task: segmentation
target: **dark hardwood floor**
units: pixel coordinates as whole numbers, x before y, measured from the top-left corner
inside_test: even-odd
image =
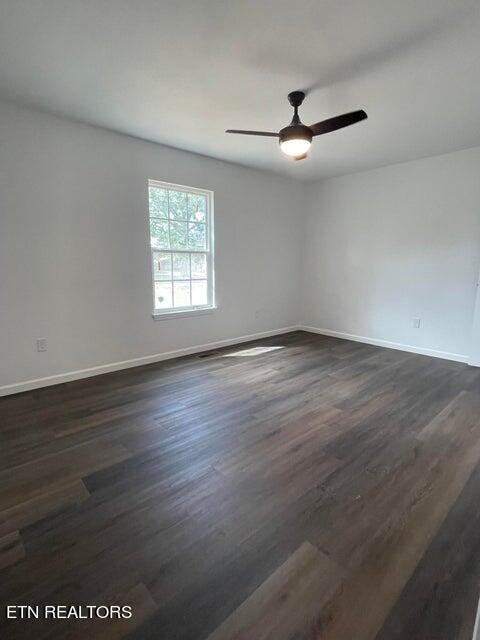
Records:
[[[480,584],[480,368],[301,332],[296,332],[199,356],[193,356],[0,399],[0,598],[4,605],[128,604],[134,608],[132,620],[6,620],[2,605],[1,639],[120,638],[174,640],[464,640],[471,638]]]

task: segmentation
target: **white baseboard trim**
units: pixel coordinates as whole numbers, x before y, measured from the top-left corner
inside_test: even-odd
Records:
[[[480,600],[479,603],[477,607],[477,610],[475,622],[473,633],[473,637],[472,640],[480,640]]]
[[[309,332],[369,344],[413,353],[465,363],[467,363],[469,359],[467,355],[453,353],[425,348],[378,339],[335,331],[321,328],[306,326],[299,326],[298,329]]]
[[[6,385],[0,387],[0,397],[31,390],[63,383],[129,368],[140,366],[223,347],[300,330],[312,333],[334,337],[423,355],[466,363],[479,367],[478,363],[469,362],[468,356],[464,355],[429,349],[336,331],[303,325],[292,326],[256,333],[175,350],[92,367]]]
[[[16,383],[0,386],[0,397],[31,390],[54,385],[134,367],[202,352],[218,348],[242,343],[299,330],[299,326],[291,326],[232,338],[156,354],[107,364],[45,377],[23,381]]]

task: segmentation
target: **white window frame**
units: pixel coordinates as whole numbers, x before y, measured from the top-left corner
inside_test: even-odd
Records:
[[[147,184],[148,224],[149,233],[151,273],[152,301],[153,310],[152,317],[159,320],[198,315],[208,314],[216,309],[215,290],[214,245],[214,191],[151,179],[148,179]],[[149,187],[154,187],[205,196],[206,202],[206,250],[184,249],[160,249],[152,246],[152,241],[150,229],[150,211],[148,193]],[[176,307],[168,309],[155,309],[155,300],[154,254],[160,251],[166,253],[177,253],[192,254],[197,253],[206,255],[207,269],[207,305],[192,305],[184,307]]]

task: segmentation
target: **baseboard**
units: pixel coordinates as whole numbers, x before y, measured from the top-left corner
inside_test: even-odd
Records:
[[[134,367],[153,363],[223,347],[242,343],[299,330],[299,326],[291,326],[223,340],[193,346],[176,350],[107,364],[45,377],[18,382],[0,387],[0,397],[31,390],[54,385]]]
[[[472,640],[480,640],[480,600],[479,603],[477,607],[477,610],[475,622],[473,633],[473,637]]]
[[[362,336],[309,326],[298,326],[299,330],[354,341],[360,342],[377,346],[415,353],[443,359],[466,363],[468,362],[468,356],[464,355],[425,348],[415,346]]]
[[[90,368],[68,372],[6,385],[0,387],[0,397],[31,390],[63,383],[129,368],[153,363],[223,347],[242,343],[299,330],[317,334],[340,338],[423,355],[466,363],[477,367],[476,363],[469,362],[468,356],[464,355],[429,349],[362,336],[326,329],[302,325],[296,325],[218,341],[132,359],[96,366]]]

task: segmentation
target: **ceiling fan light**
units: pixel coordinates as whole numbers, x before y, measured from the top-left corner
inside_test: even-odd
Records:
[[[304,156],[311,146],[312,137],[312,133],[309,128],[304,125],[300,122],[294,123],[282,129],[279,133],[279,141],[282,152],[289,156],[294,158],[300,156]]]
[[[289,156],[294,157],[301,156],[305,154],[309,149],[311,145],[311,141],[307,139],[301,138],[294,138],[286,140],[280,142],[280,147],[283,153]]]

